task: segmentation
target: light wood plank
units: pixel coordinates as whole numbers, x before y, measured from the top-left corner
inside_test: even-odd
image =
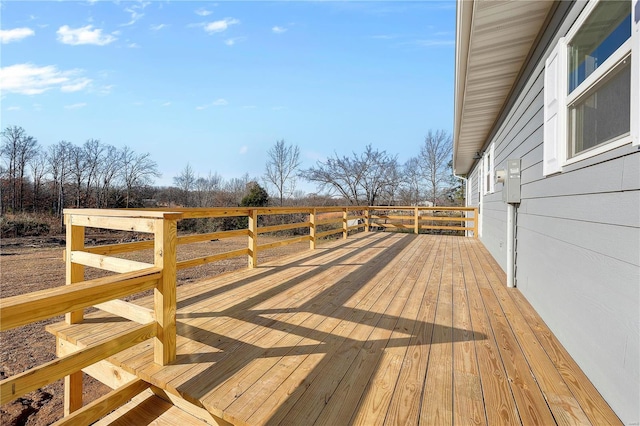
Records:
[[[427,285],[417,317],[418,325],[410,341],[400,374],[386,414],[385,424],[392,425],[418,425],[420,418],[420,408],[422,404],[422,394],[429,358],[437,304],[436,303],[439,289],[441,272],[443,261],[444,244],[441,238],[434,244],[424,263],[424,267],[419,279],[425,281]]]
[[[148,249],[152,249],[154,246],[153,240],[149,240],[147,241],[141,241],[126,243],[118,244],[102,245],[90,247],[85,247],[83,250],[88,253],[96,254],[101,255],[107,255],[124,253]]]
[[[453,384],[452,379],[453,375],[452,366],[453,349],[452,342],[452,314],[453,310],[452,303],[452,250],[450,236],[445,240],[443,264],[441,272],[434,328],[432,335],[429,361],[423,394],[420,418],[425,424],[453,424]]]
[[[71,251],[71,262],[77,264],[96,268],[113,272],[121,273],[137,271],[155,266],[152,264],[125,259],[102,255],[94,254],[83,251],[73,250],[75,251]]]
[[[90,424],[94,422],[122,405],[134,396],[146,389],[151,385],[141,380],[135,379],[129,383],[102,396],[78,410],[58,421],[52,424],[55,426],[74,425],[83,424]]]
[[[123,426],[140,425],[171,426],[182,425],[197,426],[216,425],[216,423],[208,423],[192,415],[155,395],[153,392],[148,390],[136,396],[127,404],[119,408],[94,424],[94,426]],[[225,423],[218,423],[219,426],[229,426]]]
[[[142,324],[145,324],[155,320],[155,314],[153,310],[119,299],[115,299],[95,305],[94,307],[129,320]]]
[[[235,257],[241,256],[249,254],[249,249],[244,248],[236,250],[203,257],[181,261],[176,263],[176,268],[179,270],[199,266],[217,261],[229,259]]]
[[[464,249],[461,254],[462,267],[465,278],[470,317],[473,328],[485,338],[475,345],[478,362],[478,371],[480,375],[485,409],[488,424],[514,425],[520,423],[515,401],[509,387],[507,374],[501,361],[499,348],[489,322],[482,297],[479,291],[475,275],[469,254],[470,247],[466,240],[462,243]]]
[[[460,246],[461,242],[459,238],[455,238],[453,248],[453,328],[453,384],[454,424],[481,425],[487,424],[487,420],[478,365],[475,341],[481,334],[475,334],[471,318],[465,282],[467,278],[465,275],[462,263]]]
[[[173,220],[166,220],[158,219],[154,224],[155,237],[154,262],[156,267],[162,269],[162,275],[154,291],[154,309],[156,322],[158,330],[154,340],[154,362],[160,365],[166,365],[175,360],[176,354],[176,278],[177,272],[176,261],[177,239],[177,222]]]
[[[299,222],[295,223],[278,225],[268,226],[259,227],[257,231],[259,234],[264,233],[286,230],[302,228],[307,228],[312,224],[309,222]]]
[[[88,214],[73,214],[71,217],[72,223],[77,226],[125,231],[149,233],[154,233],[154,219],[130,217],[101,216],[97,215],[93,216]]]
[[[24,295],[0,299],[0,327],[2,331],[76,310],[109,300],[122,297],[155,287],[161,273],[156,267],[145,270],[90,280],[75,284],[71,286],[58,287],[31,293]]]
[[[103,360],[81,369],[82,371],[113,389],[120,387],[133,380],[137,377],[121,368],[117,367],[105,360]],[[58,338],[57,339],[57,343],[56,356],[61,357],[74,353],[82,349],[80,346],[75,345],[68,341]]]
[[[10,377],[0,382],[0,403],[4,404],[18,397],[81,369],[151,337],[155,336],[156,332],[155,323],[137,326],[133,331],[117,336],[105,343],[84,348],[79,351]]]
[[[556,423],[546,404],[544,397],[534,378],[530,373],[530,368],[522,351],[517,339],[510,326],[503,310],[489,282],[489,277],[492,273],[491,269],[479,261],[475,253],[476,261],[472,262],[477,281],[493,331],[496,337],[500,350],[501,358],[508,376],[508,382],[513,393],[522,422],[526,424],[549,424]]]
[[[235,230],[232,230],[215,232],[203,234],[198,234],[179,236],[178,239],[178,245],[190,244],[195,243],[207,241],[211,241],[217,239],[221,239],[237,237],[244,236],[248,236],[248,229],[239,229]]]

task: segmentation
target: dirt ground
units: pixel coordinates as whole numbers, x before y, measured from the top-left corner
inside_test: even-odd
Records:
[[[62,257],[65,241],[64,236],[8,238],[0,239],[0,297],[4,298],[63,285],[65,281],[65,267]],[[61,321],[64,317],[57,317],[0,333],[0,380],[55,359],[55,338],[44,330],[45,325]],[[63,416],[63,381],[59,380],[0,407],[0,425],[49,425]],[[217,274],[245,268],[247,264],[246,257],[241,257],[183,270],[178,272],[178,287]],[[179,260],[199,257],[246,247],[247,237],[240,237],[179,246],[178,251]],[[139,239],[138,235],[110,233],[87,234],[86,245],[117,243]],[[83,395],[84,405],[109,392],[109,388],[85,374]],[[260,252],[258,262],[264,262],[308,248],[308,243],[298,243]],[[138,261],[152,262],[151,250],[125,256]],[[89,279],[101,276],[103,272],[87,268],[85,278]],[[260,235],[259,245],[282,239]],[[131,296],[128,300],[143,296],[149,292]]]

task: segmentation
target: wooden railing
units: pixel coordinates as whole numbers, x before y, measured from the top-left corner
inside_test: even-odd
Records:
[[[170,212],[158,209],[97,210],[89,209],[65,209],[66,239],[65,261],[66,267],[66,286],[8,298],[0,299],[0,331],[6,330],[63,314],[67,324],[82,323],[85,309],[92,306],[139,324],[130,330],[111,337],[107,341],[83,348],[52,361],[6,379],[0,382],[0,403],[4,404],[42,386],[65,377],[65,421],[72,422],[82,419],[88,423],[106,414],[134,392],[143,391],[146,385],[135,380],[113,391],[95,403],[82,407],[82,369],[148,339],[154,338],[154,362],[160,365],[171,363],[176,358],[176,283],[178,270],[245,255],[249,269],[258,266],[258,252],[276,247],[308,241],[310,249],[315,249],[318,240],[337,234],[346,239],[350,232],[378,230],[396,230],[418,233],[422,230],[471,231],[477,237],[478,212],[475,208],[417,207],[353,207],[258,208],[172,208]],[[186,260],[177,261],[177,246],[241,236],[247,236],[247,247]],[[246,217],[247,228],[178,236],[177,225],[182,219]],[[148,234],[151,239],[125,243],[85,247],[85,228],[98,228]],[[150,289],[154,291],[153,310],[120,299]],[[259,245],[259,234],[296,231],[302,235]],[[153,250],[153,264],[115,256],[145,250]],[[259,218],[278,215],[283,219],[294,215],[300,221],[259,226]],[[115,273],[103,278],[85,280],[85,266]]]

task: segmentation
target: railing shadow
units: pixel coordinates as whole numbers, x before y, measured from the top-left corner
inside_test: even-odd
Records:
[[[234,337],[208,329],[206,325],[196,326],[178,321],[178,334],[216,349],[212,352],[178,355],[175,364],[211,363],[194,377],[183,376],[173,379],[170,384],[181,393],[200,400],[232,390],[234,377],[257,360],[269,358],[274,368],[281,357],[323,354],[322,360],[309,373],[304,382],[319,381],[314,386],[321,386],[324,376],[332,377],[337,369],[347,370],[356,357],[365,355],[373,372],[379,368],[379,361],[386,348],[441,344],[486,339],[485,334],[426,321],[405,318],[344,305],[400,255],[410,257],[405,251],[416,238],[412,235],[384,234],[396,240],[382,251],[372,256],[364,263],[297,307],[257,309],[253,308],[325,271],[356,256],[358,252],[379,242],[378,238],[324,265],[296,276],[221,311],[198,312],[196,317],[228,317],[230,321],[253,324],[257,327],[250,329],[252,343],[246,342],[248,336],[242,334]],[[389,336],[370,339],[367,333],[359,337],[350,335],[357,326],[359,330],[382,329]],[[336,324],[324,331],[314,326],[305,325],[306,320],[313,324],[313,316]],[[293,316],[303,316],[296,326],[285,321]],[[277,419],[286,414],[279,407],[272,419]],[[227,406],[237,398],[227,396]],[[194,296],[193,300],[202,301],[207,297]],[[377,297],[394,297],[383,292]],[[245,281],[254,281],[257,277],[250,277]],[[402,320],[402,330],[396,328]],[[389,276],[389,283],[397,277]],[[273,275],[281,269],[268,272]],[[282,318],[272,318],[277,314]]]

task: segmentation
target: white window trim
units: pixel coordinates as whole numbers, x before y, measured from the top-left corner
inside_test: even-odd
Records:
[[[631,104],[631,132],[630,136],[633,146],[640,146],[640,15],[640,0],[636,0],[632,2],[632,33],[631,40],[632,44],[631,48],[632,52],[631,75],[631,91],[632,95]]]
[[[567,94],[568,66],[567,46],[583,25],[599,2],[604,0],[590,0],[565,37],[561,38],[550,54],[545,67],[545,98],[544,107],[545,115],[543,176],[548,176],[562,171],[563,167],[601,154],[628,144],[640,145],[640,102],[638,98],[640,75],[640,25],[635,14],[637,5],[640,0],[631,0],[632,18],[632,26],[631,37],[621,46],[597,69],[569,94]],[[628,57],[631,54],[631,113],[630,132],[568,158],[569,147],[568,107],[597,84],[621,61]],[[548,76],[550,64],[554,68]]]
[[[496,144],[492,143],[485,153],[483,160],[482,177],[484,185],[484,194],[490,194],[495,192],[495,145]],[[485,184],[489,181],[489,185]]]

